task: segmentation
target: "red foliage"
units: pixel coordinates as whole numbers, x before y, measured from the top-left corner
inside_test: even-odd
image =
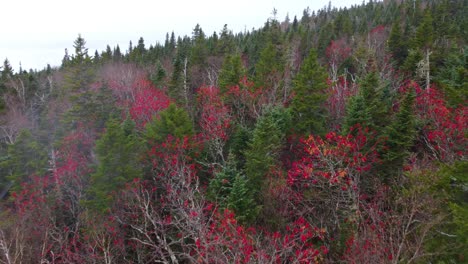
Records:
[[[356,83],[350,83],[346,78],[346,76],[340,76],[336,82],[330,83],[327,93],[328,93],[327,102],[326,104],[327,106],[330,120],[329,120],[332,131],[338,131],[341,125],[346,114],[346,108],[348,101],[348,99],[355,95],[358,91]]]
[[[225,144],[228,139],[228,132],[231,122],[230,112],[227,106],[225,106],[219,95],[219,89],[214,87],[205,87],[198,90],[198,102],[200,106],[201,114],[200,121],[201,133],[202,139],[208,143],[208,147],[214,159],[220,158],[224,161],[223,150]]]
[[[466,157],[468,148],[465,136],[468,126],[468,107],[462,106],[455,109],[449,108],[441,92],[434,86],[429,89],[422,89],[416,82],[411,82],[401,88],[404,90],[410,88],[414,88],[416,92],[416,115],[423,123],[422,131],[420,140],[423,145],[427,147],[432,156],[440,160],[450,162]]]
[[[259,117],[262,113],[262,109],[269,103],[273,103],[269,97],[269,93],[267,89],[262,87],[256,88],[254,90],[254,83],[249,81],[245,76],[241,81],[240,85],[230,87],[226,94],[226,101],[232,110],[233,114],[240,124],[244,125],[249,122]]]
[[[158,112],[168,107],[170,103],[170,99],[166,94],[164,90],[156,88],[147,78],[145,72],[134,65],[128,64],[117,64],[115,65],[109,65],[103,68],[103,80],[113,92],[114,96],[118,98],[118,104],[124,108],[124,114],[128,108],[128,110],[132,119],[136,122],[139,127],[143,127]]]
[[[332,40],[329,45],[326,49],[326,57],[328,58],[330,69],[331,67],[332,75],[332,79],[336,81],[337,75],[337,71],[339,67],[351,54],[352,50],[350,46],[344,38],[334,41]]]
[[[368,149],[368,139],[365,132],[359,130],[355,137],[351,134],[343,136],[333,132],[328,133],[324,138],[312,135],[303,141],[307,155],[299,161],[293,163],[292,167],[288,174],[288,182],[293,185],[299,185],[306,187],[313,185],[324,179],[331,185],[339,185],[345,190],[348,188],[356,188],[359,183],[359,178],[362,172],[369,171],[372,165],[378,161],[377,154],[374,146]]]
[[[170,103],[170,98],[161,90],[156,88],[147,80],[139,80],[141,81],[136,81],[133,85],[135,93],[134,100],[129,102],[129,110],[131,118],[136,122],[139,127],[143,127],[146,123],[152,119],[155,114],[164,109],[168,107]]]

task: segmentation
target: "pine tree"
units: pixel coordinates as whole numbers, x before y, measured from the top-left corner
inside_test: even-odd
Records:
[[[420,49],[425,50],[431,47],[434,37],[434,32],[432,22],[433,22],[431,14],[428,10],[426,12],[421,23],[416,30],[415,36],[413,40],[413,43],[412,48],[415,49]]]
[[[156,71],[151,75],[151,80],[156,87],[163,87],[166,76],[166,72],[160,61],[158,60],[155,67]]]
[[[388,114],[389,109],[384,98],[381,84],[377,73],[375,71],[368,73],[365,77],[360,83],[360,87],[359,94],[364,98],[364,103],[368,109],[368,111],[371,115],[371,119],[368,127],[380,133],[382,132],[389,122],[388,118]]]
[[[325,127],[327,112],[324,104],[327,98],[326,92],[327,86],[327,77],[326,70],[318,64],[317,58],[317,54],[315,50],[311,50],[309,55],[305,60],[293,81],[293,89],[294,97],[291,104],[291,109],[293,118],[294,128],[297,133],[304,134],[314,133],[321,134],[325,132]]]

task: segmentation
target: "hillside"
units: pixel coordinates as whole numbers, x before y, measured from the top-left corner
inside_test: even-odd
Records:
[[[468,73],[468,0],[389,0],[381,2],[372,1],[346,9],[326,8],[316,11],[304,10],[302,17],[279,19],[273,15],[260,29],[235,33],[226,26],[210,35],[196,24],[190,37],[168,33],[164,43],[146,44],[143,37],[129,47],[107,46],[106,50],[93,52],[87,49],[85,36],[77,35],[71,52],[66,51],[61,65],[40,70],[14,70],[6,59],[0,71],[0,263],[466,263],[468,239],[467,83]]]

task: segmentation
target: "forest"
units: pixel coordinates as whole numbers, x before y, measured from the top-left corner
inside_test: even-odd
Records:
[[[222,25],[219,32],[207,33],[197,23],[190,37],[167,33],[164,43],[146,44],[143,37],[127,47],[109,46],[103,51],[88,51],[85,36],[78,35],[70,52],[66,50],[60,66],[47,65],[41,70],[14,70],[6,58],[0,69],[0,263],[437,263],[468,263],[468,162],[467,158],[468,72],[468,0],[373,0],[347,8],[336,8],[330,5],[316,11],[305,8],[301,17],[278,18],[275,9],[261,28],[237,33]]]

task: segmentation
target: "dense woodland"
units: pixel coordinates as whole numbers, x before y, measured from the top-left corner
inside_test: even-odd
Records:
[[[0,137],[0,263],[467,263],[468,229],[467,95],[468,91],[468,0],[388,0],[339,9],[328,6],[318,11],[304,10],[302,17],[277,18],[275,9],[262,28],[236,33],[226,25],[212,35],[196,25],[191,36],[178,36],[169,32],[164,43],[145,44],[143,37],[127,47],[107,46],[106,50],[93,52],[86,48],[85,36],[78,35],[72,52],[66,51],[61,65],[40,70],[14,70],[6,59],[0,70]]]

